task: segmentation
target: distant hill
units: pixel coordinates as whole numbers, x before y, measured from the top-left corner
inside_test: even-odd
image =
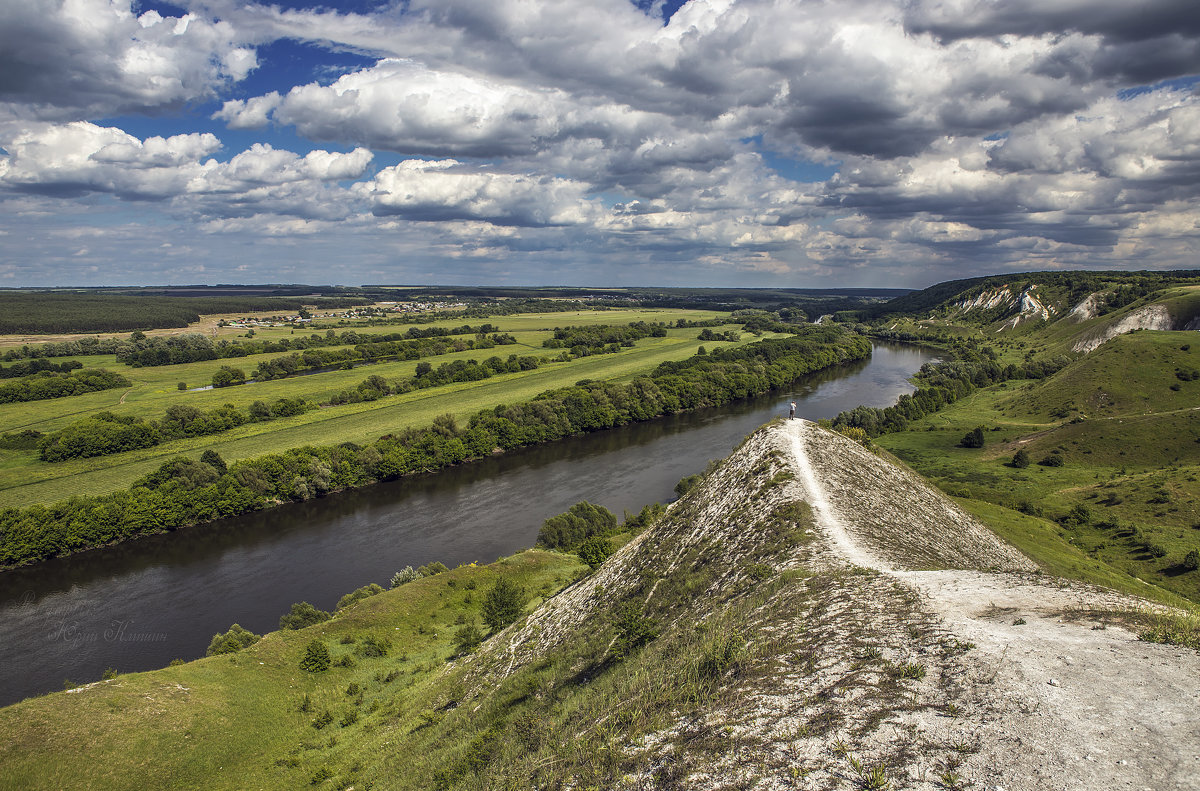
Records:
[[[965,337],[975,336],[1001,342],[1019,343],[1040,355],[1087,353],[1110,339],[1133,330],[1200,330],[1200,271],[1173,272],[1079,273],[1047,272],[970,279],[944,283],[872,307],[873,323],[901,339],[950,333]]]
[[[872,309],[876,316],[931,314],[935,317],[950,315],[963,317],[977,324],[988,324],[1018,315],[1040,314],[1043,306],[1052,318],[1068,315],[1089,297],[1095,296],[1093,309],[1103,313],[1129,304],[1139,298],[1172,286],[1200,283],[1200,270],[1179,270],[1161,272],[1057,271],[996,275],[943,282],[919,291],[900,296]],[[1038,306],[1031,305],[1028,298],[1035,300]]]

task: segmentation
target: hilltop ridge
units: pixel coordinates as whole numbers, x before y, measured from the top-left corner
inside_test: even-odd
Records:
[[[1011,789],[1133,787],[1189,788],[1197,759],[1162,754],[1200,739],[1191,711],[1200,657],[1186,649],[1146,644],[1112,620],[1146,603],[1109,591],[1040,575],[1037,566],[911,472],[890,463],[839,435],[798,419],[761,430],[657,525],[630,543],[596,574],[548,602],[519,629],[475,658],[488,685],[502,683],[518,667],[543,661],[561,646],[596,627],[614,600],[636,600],[670,630],[683,631],[741,613],[731,630],[745,640],[735,668],[720,679],[728,687],[688,715],[630,741],[625,749],[648,764],[622,787],[791,787],[827,787],[842,781],[871,784],[873,775],[904,788],[982,787]],[[803,543],[767,554],[773,514],[801,502],[809,519]],[[670,604],[670,579],[689,566],[706,568],[705,584],[695,586],[695,597]],[[764,562],[789,582],[754,590],[745,570]],[[728,751],[713,748],[725,732]]]
[[[1137,329],[1166,331],[1200,329],[1200,273],[1192,271],[1156,273],[1073,273],[1037,272],[1011,276],[993,276],[941,283],[919,292],[902,296],[874,308],[871,315],[878,317],[888,332],[918,336],[930,330],[1024,344],[1042,354],[1087,354],[1113,338]]]

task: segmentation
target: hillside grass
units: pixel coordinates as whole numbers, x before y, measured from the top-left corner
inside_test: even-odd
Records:
[[[614,354],[597,355],[564,362],[550,362],[535,370],[410,392],[369,402],[328,407],[295,416],[246,425],[219,434],[171,441],[154,447],[107,456],[51,464],[40,460],[36,451],[0,451],[0,507],[54,502],[75,495],[96,495],[124,488],[178,454],[197,454],[211,447],[228,461],[275,453],[299,446],[371,441],[406,428],[429,426],[437,415],[450,414],[462,420],[482,409],[529,400],[543,391],[571,385],[580,380],[627,381],[652,371],[661,362],[692,357],[701,345],[711,350],[732,343],[697,341],[697,329],[670,329],[664,338],[647,338]],[[122,370],[136,383],[126,394],[118,390],[44,402],[11,405],[0,416],[0,433],[32,428],[48,433],[85,416],[104,410],[151,419],[161,417],[171,404],[186,404],[206,410],[228,402],[243,409],[256,399],[269,402],[282,397],[301,397],[318,403],[376,373],[387,378],[405,378],[414,374],[417,361],[390,362],[207,391],[181,392],[174,385],[183,370],[202,367],[216,371],[219,361]],[[455,359],[484,359],[492,354],[549,356],[560,351],[540,347],[550,332],[521,330],[522,343],[488,350],[469,350],[425,359],[435,365]],[[521,317],[530,321],[562,318],[564,313]],[[761,339],[744,332],[739,344]],[[241,358],[248,371],[253,367],[253,358]],[[663,311],[653,313],[666,321]]]
[[[1200,404],[1200,381],[1179,381],[1173,369],[1200,359],[1200,349],[1182,350],[1194,337],[1193,333],[1140,331],[1116,338],[1044,381],[1011,381],[984,389],[910,425],[907,430],[879,437],[876,442],[953,496],[964,498],[984,521],[1051,572],[1166,600],[1176,596],[1200,602],[1200,572],[1184,569],[1183,560],[1189,551],[1200,548],[1200,429],[1195,405]],[[979,450],[958,446],[965,434],[977,426],[984,427],[985,446]],[[1023,448],[1033,462],[1023,470],[1014,467],[1011,459]],[[1038,462],[1061,457],[1063,466],[1047,466]],[[1153,585],[1170,594],[1165,597],[1148,591]]]
[[[453,634],[464,622],[480,623],[480,607],[488,589],[501,574],[524,586],[530,597],[525,607],[534,607],[586,570],[575,556],[530,550],[486,566],[466,566],[366,598],[338,613],[333,620],[300,630],[273,632],[240,653],[211,657],[154,671],[122,675],[75,690],[42,696],[0,709],[0,787],[28,789],[87,789],[204,788],[209,789],[294,788],[325,784],[322,778],[336,770],[343,788],[354,783],[355,768],[379,763],[389,744],[378,734],[411,732],[444,715],[427,707],[445,675],[446,660],[454,653]],[[355,664],[312,674],[298,667],[310,640],[323,640],[334,660],[350,656]],[[392,646],[385,657],[363,657],[358,651],[367,635],[388,640]],[[333,720],[319,729],[312,722],[327,710]],[[411,753],[383,761],[403,763],[414,758]],[[299,710],[307,695],[309,711]]]
[[[1109,588],[1177,607],[1191,608],[1196,605],[1187,598],[1128,574],[1101,560],[1091,557],[1070,537],[1061,533],[1057,524],[1049,520],[1029,515],[985,501],[956,497],[955,502],[990,528],[1000,537],[1019,548],[1048,575],[1077,580]]]
[[[1177,370],[1189,371],[1200,370],[1200,337],[1191,332],[1146,331],[1142,330],[1116,337],[1070,365],[1054,377],[1026,391],[1017,392],[1000,408],[1010,415],[1020,413],[1044,421],[1080,414],[1089,417],[1126,416],[1200,407],[1200,378],[1185,382],[1176,375]]]

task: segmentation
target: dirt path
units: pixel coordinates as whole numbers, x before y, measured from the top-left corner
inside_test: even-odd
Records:
[[[967,655],[974,668],[972,694],[976,696],[977,748],[959,772],[979,789],[1200,789],[1200,656],[1190,650],[1141,642],[1131,632],[1115,627],[1104,628],[1085,613],[1139,605],[1125,596],[1015,571],[929,570],[927,555],[915,554],[916,562],[906,562],[895,546],[905,540],[937,544],[927,515],[908,523],[902,511],[882,520],[862,487],[847,486],[845,474],[831,460],[850,456],[870,474],[883,461],[847,447],[849,440],[798,419],[784,426],[798,474],[816,520],[835,552],[851,564],[873,569],[913,587],[955,638],[976,645]],[[980,528],[964,515],[941,527],[947,540]],[[984,552],[977,564],[984,568],[998,565]],[[964,565],[956,560],[941,565]]]

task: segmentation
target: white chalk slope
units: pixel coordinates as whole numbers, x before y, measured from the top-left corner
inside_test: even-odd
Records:
[[[948,632],[977,646],[968,654],[978,667],[992,669],[991,677],[978,676],[974,691],[993,713],[978,724],[978,749],[957,772],[989,789],[1200,789],[1200,656],[1190,650],[1141,642],[1132,633],[1117,627],[1100,628],[1086,613],[1140,604],[1116,594],[1028,574],[1033,565],[914,475],[883,460],[848,439],[798,419],[783,427],[795,462],[798,482],[831,546],[846,562],[877,570],[919,591],[922,601],[942,618]]]

